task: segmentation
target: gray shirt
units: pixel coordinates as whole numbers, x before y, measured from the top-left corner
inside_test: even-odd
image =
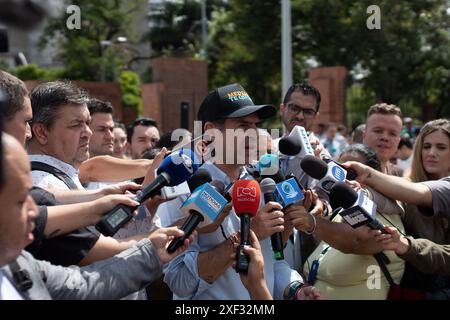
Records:
[[[432,195],[432,204],[433,214],[437,216],[441,216],[443,217],[450,218],[450,176],[449,176],[436,181],[427,181],[422,183],[428,186],[431,191]]]
[[[27,273],[33,284],[29,290],[21,291],[14,279],[10,265],[1,267],[0,271],[13,283],[24,299],[32,299],[119,299],[146,286],[161,276],[162,272],[162,264],[156,253],[152,244],[148,239],[144,239],[134,246],[109,259],[97,262],[85,267],[72,266],[68,267],[55,266],[47,262],[34,259],[29,253],[22,251],[21,255],[16,260],[22,270]]]

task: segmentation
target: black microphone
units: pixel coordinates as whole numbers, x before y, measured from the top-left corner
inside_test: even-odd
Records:
[[[302,147],[299,141],[292,136],[286,136],[288,137],[284,137],[279,140],[279,150],[282,154],[290,156],[294,156],[298,154],[299,154],[302,149]]]
[[[197,227],[203,227],[214,222],[221,213],[227,202],[218,189],[209,183],[203,183],[193,191],[191,195],[183,204],[180,209],[184,213],[190,214],[188,218],[180,229],[184,231],[184,235],[176,238],[172,240],[167,249],[167,253],[172,253],[182,246],[184,242],[192,233]]]
[[[280,139],[279,144],[279,149],[281,153],[290,156],[295,156],[301,159],[307,155],[314,155],[314,150],[309,141],[308,134],[304,128],[300,126],[295,126],[291,131],[289,135]]]
[[[203,168],[199,168],[195,173],[195,174],[190,177],[187,181],[187,183],[191,192],[191,193],[200,186],[205,183],[210,183],[212,180],[211,174],[207,170]]]
[[[224,183],[218,180],[214,180],[210,182],[210,185],[215,188],[217,192],[221,194],[221,195],[225,197],[225,187]]]
[[[326,155],[321,155],[321,159],[326,163],[328,164],[328,163],[332,162],[336,164],[342,168],[347,171],[346,179],[349,180],[356,180],[357,176],[357,174],[355,170],[351,168],[344,168],[341,163],[332,159]]]
[[[319,180],[318,186],[325,191],[329,192],[331,188],[336,182],[345,180],[347,175],[347,170],[333,162],[327,163],[320,159],[310,155],[306,155],[301,161],[300,165],[304,172],[315,179]]]
[[[141,193],[136,196],[134,200],[141,204],[150,198],[158,194],[163,187],[168,186],[174,186],[184,182],[196,172],[198,168],[198,162],[195,157],[195,154],[189,150],[179,150],[164,159],[157,170],[158,174],[155,179],[143,189]],[[137,206],[132,206],[132,207],[121,204],[115,207],[109,212],[103,216],[99,223],[96,224],[96,229],[106,236],[112,236],[121,228],[133,218],[133,213]]]
[[[377,229],[385,233],[387,233],[384,228],[383,224],[378,220],[376,218],[376,204],[366,196],[361,189],[357,192],[344,182],[336,182],[330,191],[330,200],[344,209],[339,213],[345,221],[351,225],[354,229],[365,224],[372,229]]]
[[[264,200],[266,204],[269,202],[276,202],[274,192],[276,188],[276,184],[274,180],[270,178],[264,178],[260,183],[261,192],[264,194]],[[271,240],[272,248],[274,252],[274,256],[276,260],[284,260],[284,254],[283,249],[284,249],[281,232],[278,232],[271,235]],[[277,209],[272,209],[271,212],[276,210]]]

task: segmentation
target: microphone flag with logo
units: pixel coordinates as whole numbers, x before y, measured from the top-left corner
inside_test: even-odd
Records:
[[[261,196],[261,192],[259,184],[254,180],[238,180],[234,183],[232,201],[236,215],[240,217],[241,223],[241,243],[237,249],[236,260],[237,258],[236,271],[239,272],[247,273],[250,260],[250,257],[244,253],[243,249],[245,245],[250,245],[249,237],[250,227],[250,218],[256,216],[260,206]]]

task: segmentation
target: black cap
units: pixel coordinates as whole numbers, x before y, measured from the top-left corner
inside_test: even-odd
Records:
[[[199,109],[197,119],[203,121],[212,121],[220,119],[244,117],[256,112],[261,120],[270,118],[276,115],[276,108],[272,105],[255,105],[247,93],[241,85],[237,84],[231,84],[211,91],[204,99]]]

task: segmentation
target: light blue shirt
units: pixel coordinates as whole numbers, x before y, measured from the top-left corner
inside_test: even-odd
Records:
[[[186,252],[172,260],[166,267],[164,280],[168,285],[174,294],[174,300],[201,299],[209,300],[212,299],[223,300],[236,299],[241,300],[246,299],[250,299],[247,289],[243,286],[238,273],[231,267],[226,270],[214,283],[210,284],[203,280],[198,274],[197,260],[199,253],[212,249],[227,240],[225,238],[240,230],[240,220],[232,209],[229,214],[222,223],[223,233],[220,227],[215,231],[197,236]],[[265,264],[265,276],[268,288],[275,299],[283,299],[283,294],[286,287],[293,281],[298,280],[303,281],[299,273],[291,269],[285,261],[276,261],[273,257],[273,253],[270,241],[270,237],[260,242]],[[218,180],[227,185],[231,182],[226,174],[213,164],[209,163],[205,163],[202,167],[209,171],[213,180]],[[171,213],[172,216],[183,216],[179,215]],[[158,214],[164,214],[162,211]]]

